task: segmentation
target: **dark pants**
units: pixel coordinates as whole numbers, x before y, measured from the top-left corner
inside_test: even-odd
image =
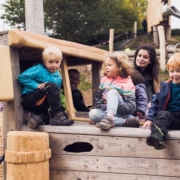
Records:
[[[64,111],[63,107],[61,107],[60,98],[60,91],[56,84],[52,83],[48,82],[50,83],[46,83],[45,87],[42,89],[38,89],[31,93],[29,93],[22,95],[22,105],[24,109],[38,115],[42,115],[50,117],[54,117],[57,113]],[[42,103],[38,103],[41,102],[42,100]]]
[[[151,127],[151,134],[158,133],[160,133],[163,137],[165,141],[167,139],[167,135],[168,129],[175,130],[180,130],[180,112],[172,112],[174,113],[167,111],[160,111],[155,118]]]

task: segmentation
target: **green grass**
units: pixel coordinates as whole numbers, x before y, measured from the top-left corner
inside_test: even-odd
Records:
[[[165,81],[169,79],[169,74],[167,70],[163,71],[161,69],[159,74],[160,78],[160,81]]]
[[[90,78],[89,79],[88,75],[84,74],[81,74],[81,81],[78,87],[79,90],[81,91],[85,91],[92,88],[92,84]]]
[[[153,35],[149,34],[145,34],[145,35],[138,36],[135,38],[129,43],[128,44],[127,46],[132,50],[136,50],[137,47],[142,44],[149,44],[153,46],[154,48],[159,49],[159,46],[156,46],[153,41]],[[174,45],[180,42],[180,36],[173,36],[172,35],[171,40],[167,41],[166,39],[166,46],[169,45]],[[120,42],[115,42],[113,46],[114,46],[114,49],[126,40],[125,38],[124,40],[118,41]],[[101,46],[98,48],[103,49],[109,51],[109,44],[107,44],[105,45]],[[122,51],[124,50],[123,48]]]

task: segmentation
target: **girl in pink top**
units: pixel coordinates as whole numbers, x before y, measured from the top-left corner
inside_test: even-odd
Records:
[[[133,70],[132,66],[129,61],[128,57],[124,54],[116,52],[114,52],[107,55],[104,62],[103,66],[104,74],[105,75],[101,80],[98,91],[98,95],[95,99],[95,105],[96,109],[92,109],[89,113],[89,116],[92,121],[95,122],[97,127],[103,129],[109,129],[115,126],[127,126],[128,121],[128,117],[135,112],[136,108],[135,95],[135,88],[130,76]],[[136,116],[135,121],[132,117],[131,120],[129,120],[133,122],[132,126],[139,127],[139,120]]]

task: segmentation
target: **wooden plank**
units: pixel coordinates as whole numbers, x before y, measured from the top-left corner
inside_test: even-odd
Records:
[[[103,60],[104,55],[108,53],[107,51],[100,49],[84,45],[76,43],[63,40],[60,40],[56,39],[41,35],[35,34],[25,31],[23,31],[15,29],[10,29],[9,32],[8,37],[9,35],[9,44],[10,46],[19,47],[19,48],[24,46],[26,47],[30,47],[39,49],[43,49],[51,45],[56,46],[61,49],[62,53],[68,55],[85,58],[85,59],[89,59],[97,61],[102,62]]]
[[[8,43],[8,37],[7,32],[3,31],[5,32],[0,32],[0,45],[7,45]],[[4,34],[3,35],[3,33],[4,33]]]
[[[110,29],[109,40],[109,52],[113,52],[114,50],[113,43],[114,45],[113,41],[114,43],[114,29]]]
[[[159,26],[157,27],[158,31],[160,44],[160,68],[163,70],[167,69],[166,68],[166,59],[165,44],[165,38],[164,27],[163,26]]]
[[[82,117],[89,118],[89,113],[87,112],[75,112],[75,116],[78,117]]]
[[[88,121],[88,123],[90,119],[89,118],[85,118],[77,117],[75,115],[75,110],[73,106],[73,102],[71,89],[70,84],[68,71],[66,57],[63,57],[63,60],[61,64],[62,73],[63,81],[64,90],[66,101],[66,108],[68,111],[69,119],[75,120],[78,121]]]
[[[92,95],[93,101],[93,106],[95,103],[95,98],[97,94],[97,92],[100,82],[100,72],[102,63],[94,62],[92,64],[92,87],[93,97]]]
[[[4,172],[4,168],[3,165],[0,165],[0,180],[1,180],[1,176],[2,176]]]
[[[138,175],[134,174],[134,175],[129,174],[107,173],[89,172],[74,171],[56,170],[51,170],[50,173],[50,180],[179,180],[179,177],[174,177],[156,176],[142,175]]]
[[[0,148],[0,156],[2,156],[4,149],[2,148]]]
[[[13,87],[12,72],[11,64],[10,53],[10,48],[8,46],[4,46],[0,45],[0,70],[1,74],[0,79],[0,101],[12,101],[14,97]]]
[[[85,122],[76,122],[72,125],[67,127],[63,126],[57,126],[43,125],[39,126],[37,130],[30,129],[27,125],[23,125],[20,130],[27,131],[39,131],[51,133],[73,134],[88,135],[92,135],[105,136],[114,137],[118,136],[123,137],[143,138],[145,138],[150,135],[150,129],[135,128],[121,127],[117,127],[113,128],[108,131],[104,131],[100,129],[93,125],[89,125],[89,123]],[[168,133],[168,139],[175,139],[179,140],[180,135],[180,131],[178,130],[169,130]]]
[[[151,31],[151,27],[154,25],[160,24],[158,23],[163,20],[161,6],[162,0],[148,0],[147,16],[147,20],[148,24],[147,22],[148,27],[147,29],[149,33]]]
[[[155,159],[144,158],[140,158],[118,157],[107,157],[91,156],[65,155],[62,155],[58,156],[52,156],[50,160],[50,169],[81,171],[93,172],[101,172],[133,174],[145,175],[164,176],[180,177],[180,161],[178,160]]]
[[[4,147],[3,146],[3,139],[0,139],[0,148]]]
[[[27,31],[39,34],[44,34],[44,22],[43,5],[43,0],[34,0],[28,1],[30,0],[25,0],[25,18],[26,24],[25,22],[26,27],[26,31]]]
[[[11,64],[12,70],[13,84],[14,96],[14,100],[10,102],[6,102],[2,105],[4,105],[3,117],[3,121],[4,139],[4,147],[6,150],[6,137],[8,132],[12,130],[19,130],[22,124],[24,123],[25,119],[23,115],[24,112],[21,105],[21,89],[20,84],[19,84],[17,79],[19,74],[20,74],[19,62],[18,49],[11,46],[10,51]]]
[[[3,114],[4,113],[0,112],[0,128],[3,127]]]
[[[62,75],[63,81],[64,92],[66,101],[66,108],[68,111],[68,115],[70,119],[73,119],[74,115],[75,117],[74,112],[75,114],[74,110],[72,96],[72,92],[71,90],[69,77],[67,65],[66,56],[65,57],[64,55],[63,60],[61,64]]]
[[[155,158],[176,159],[180,159],[180,152],[176,150],[180,148],[180,140],[169,140],[166,142],[167,146],[167,148],[163,150],[159,151],[155,150],[153,147],[147,146],[145,138],[141,138],[121,137],[110,137],[86,135],[82,135],[76,134],[78,135],[70,134],[56,134],[50,133],[50,146],[53,155],[60,155],[62,154],[67,155],[67,154],[71,155],[73,154],[95,156],[109,156],[110,153],[112,157],[118,156],[121,157],[134,157]],[[78,153],[68,152],[64,151],[64,150],[66,146],[73,144],[77,142],[83,142],[91,144],[94,148],[88,152],[84,152]],[[84,148],[82,144],[75,148],[79,150],[86,151],[87,149],[85,145]],[[74,150],[76,149],[72,149],[72,151]]]

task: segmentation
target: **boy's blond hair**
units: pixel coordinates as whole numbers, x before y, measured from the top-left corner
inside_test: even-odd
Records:
[[[170,67],[171,67],[175,69],[180,69],[180,53],[176,53],[170,57],[168,61],[166,67],[168,71]]]
[[[126,78],[130,76],[133,70],[133,65],[131,64],[129,59],[127,55],[123,53],[117,52],[112,52],[114,53],[109,53],[111,54],[106,55],[104,59],[107,59],[105,58],[109,57],[114,60],[117,65],[119,68],[119,76],[123,78]],[[104,75],[106,75],[104,63],[103,62],[103,67]]]
[[[62,53],[59,48],[58,48],[54,46],[50,46],[46,48],[45,48],[42,53],[42,58],[44,62],[47,60],[51,60],[55,59],[56,60],[60,60],[58,61],[62,60]]]

